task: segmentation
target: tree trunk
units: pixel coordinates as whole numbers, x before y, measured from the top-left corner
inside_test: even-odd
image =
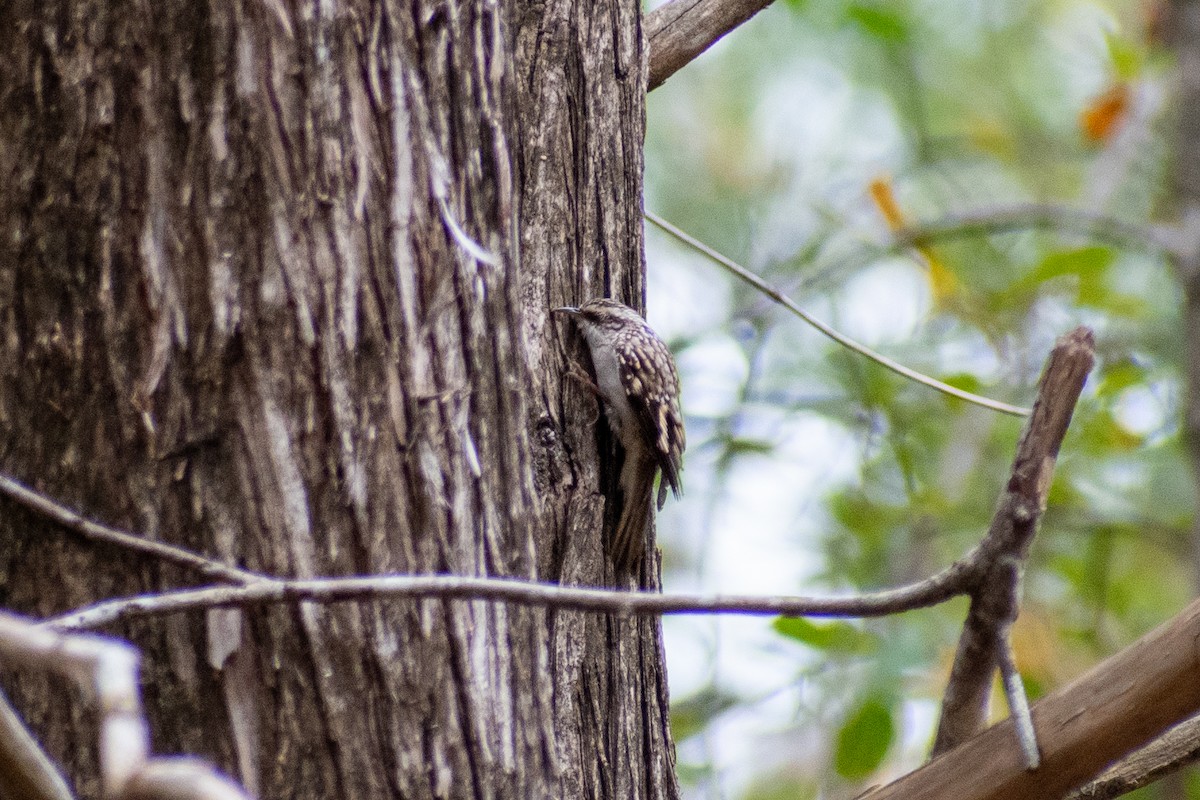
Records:
[[[645,55],[637,0],[519,2],[267,0],[251,3],[6,0],[0,17],[0,469],[92,517],[272,575],[308,576],[441,571],[599,585],[607,580],[593,398],[562,376],[580,349],[571,330],[547,322],[546,307],[604,294],[640,301]],[[658,624],[477,602],[424,600],[210,612],[150,620],[112,631],[141,646],[156,751],[207,755],[263,798],[676,797]],[[121,550],[85,543],[0,499],[0,605],[42,617],[107,597],[191,585],[197,576]],[[85,712],[38,676],[8,676],[8,688],[86,797],[98,792]]]

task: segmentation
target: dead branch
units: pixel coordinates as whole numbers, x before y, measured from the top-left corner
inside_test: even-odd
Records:
[[[771,0],[671,0],[646,15],[645,26],[649,52],[649,77],[647,91],[651,91],[725,35],[770,4]]]
[[[1068,796],[1067,800],[1111,800],[1154,782],[1200,759],[1200,717],[1192,717],[1169,730],[1146,746],[1128,755],[1106,770],[1094,780]]]
[[[1054,800],[1091,779],[1115,759],[1135,749],[1200,710],[1200,682],[1194,679],[1200,668],[1200,655],[1195,644],[1200,636],[1200,601],[1196,601],[1167,623],[1100,664],[1079,679],[1035,703],[1031,712],[1041,747],[1042,763],[1037,770],[1029,771],[1010,720],[1003,721],[899,780],[863,795],[863,800],[954,798],[958,800],[999,800],[1013,798]]]
[[[10,666],[55,672],[74,680],[94,697],[101,717],[99,752],[103,796],[112,800],[155,800],[170,797],[186,797],[198,800],[246,800],[247,795],[209,766],[193,760],[149,758],[149,729],[142,711],[138,680],[139,655],[130,645],[116,639],[84,634],[64,634],[7,613],[0,613],[0,659]],[[27,772],[7,777],[12,785],[38,780],[34,773]]]
[[[53,762],[42,749],[4,694],[0,692],[0,798],[22,798],[26,800],[72,800],[73,796],[63,777]]]
[[[992,682],[1005,634],[1017,616],[1022,571],[1045,504],[1053,475],[1056,458],[1082,388],[1094,362],[1094,337],[1090,330],[1080,327],[1060,338],[1050,356],[1042,376],[1033,410],[1022,433],[1008,483],[1001,497],[988,532],[976,552],[979,582],[971,588],[972,602],[946,690],[933,755],[944,753],[976,734],[985,724]],[[1010,699],[1010,707],[1023,705],[1023,699]],[[1005,685],[1016,688],[1016,682],[1008,681]],[[1036,766],[1036,756],[1028,764]]]

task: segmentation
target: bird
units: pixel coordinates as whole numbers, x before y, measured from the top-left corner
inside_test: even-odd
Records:
[[[593,299],[580,305],[555,308],[551,312],[565,314],[575,321],[589,348],[597,383],[592,387],[601,398],[608,424],[624,452],[618,481],[619,509],[611,547],[613,561],[618,571],[632,571],[644,556],[646,533],[652,513],[651,504],[655,477],[662,470],[656,508],[662,509],[668,486],[677,498],[683,493],[680,475],[686,435],[680,405],[680,385],[677,370],[669,348],[635,309],[612,299]]]

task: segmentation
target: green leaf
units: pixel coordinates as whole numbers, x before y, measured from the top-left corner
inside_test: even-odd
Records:
[[[830,652],[859,655],[877,651],[879,643],[877,637],[846,622],[834,622],[818,623],[802,618],[790,618],[780,617],[773,624],[774,629],[782,635],[812,647]]]
[[[1134,40],[1120,36],[1117,32],[1107,32],[1105,36],[1109,55],[1116,73],[1119,78],[1127,81],[1136,79],[1142,71],[1144,56],[1142,50]]]
[[[1142,437],[1128,430],[1118,423],[1109,408],[1097,408],[1090,414],[1082,416],[1073,428],[1075,446],[1080,452],[1098,456],[1110,456],[1116,453],[1132,451],[1138,449],[1143,443]]]
[[[1040,283],[1053,278],[1068,275],[1075,275],[1081,278],[1096,278],[1113,264],[1116,258],[1116,251],[1110,247],[1096,246],[1088,246],[1075,249],[1055,252],[1047,255],[1033,272],[1023,282]]]
[[[775,773],[759,776],[751,786],[741,796],[742,800],[810,800],[821,795],[819,785],[813,777],[799,774],[794,770],[785,769]]]
[[[862,4],[850,4],[846,10],[847,18],[872,37],[885,41],[900,41],[908,38],[908,26],[905,20],[896,12],[872,5]]]
[[[1049,253],[1030,273],[1014,283],[1010,289],[1002,293],[1006,303],[1011,303],[1014,298],[1031,299],[1046,283],[1059,278],[1073,277],[1077,304],[1117,312],[1124,316],[1136,315],[1139,311],[1136,300],[1111,291],[1105,280],[1105,274],[1116,261],[1117,253],[1113,248],[1099,246],[1088,246]]]
[[[711,685],[681,700],[672,701],[670,708],[670,723],[673,739],[677,742],[681,742],[691,736],[704,730],[715,717],[737,704],[738,698]]]
[[[980,393],[986,391],[978,377],[970,373],[962,372],[949,375],[941,376],[941,381],[955,388],[972,393]]]
[[[891,705],[878,695],[869,699],[849,716],[838,733],[835,757],[835,768],[838,774],[848,779],[855,780],[868,776],[880,766],[894,737],[894,723]]]
[[[1097,394],[1102,397],[1114,396],[1126,388],[1147,382],[1146,369],[1130,359],[1124,359],[1104,365],[1101,371],[1101,381],[1097,389]]]
[[[882,506],[855,489],[848,489],[831,495],[829,503],[830,510],[837,522],[853,534],[856,539],[868,549],[880,546],[894,529],[897,520],[895,510]]]
[[[763,440],[735,437],[726,442],[727,455],[771,455],[774,451],[774,446],[771,442]]]

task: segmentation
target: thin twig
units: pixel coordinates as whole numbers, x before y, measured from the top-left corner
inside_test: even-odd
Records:
[[[997,633],[996,655],[1011,715],[1014,721],[1018,739],[1025,757],[1027,769],[1036,770],[1040,763],[1040,756],[1037,740],[1023,683],[1016,666],[1010,638],[1011,625],[1000,627]]]
[[[673,237],[704,255],[790,311],[830,339],[855,352],[908,379],[970,403],[1013,416],[1028,416],[1030,409],[1009,404],[970,393],[913,370],[849,338],[805,312],[791,299],[771,286],[754,273],[663,219],[651,211],[644,211],[644,218]]]
[[[175,545],[155,541],[90,520],[58,502],[29,488],[11,477],[0,474],[0,493],[90,540],[114,545],[197,571],[208,578],[239,584],[247,584],[262,580],[270,580],[265,576],[224,564]]]
[[[161,615],[191,610],[297,602],[301,601],[327,603],[395,598],[432,598],[499,601],[522,605],[627,615],[650,615],[704,613],[836,617],[876,617],[932,606],[965,592],[973,579],[972,568],[964,560],[921,582],[898,588],[844,598],[770,597],[679,594],[574,587],[509,579],[440,575],[387,575],[368,577],[265,581],[243,586],[208,587],[110,600],[48,620],[47,624],[59,629],[89,629],[137,617]]]

